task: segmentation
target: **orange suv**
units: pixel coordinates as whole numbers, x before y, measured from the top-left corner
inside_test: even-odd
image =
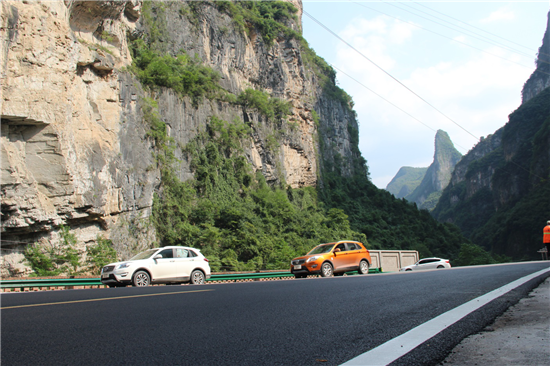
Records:
[[[304,256],[296,258],[291,261],[291,272],[297,278],[302,278],[312,274],[319,274],[323,277],[329,277],[333,275],[343,275],[343,273],[356,270],[361,274],[367,274],[371,263],[371,258],[369,252],[362,243],[353,241],[340,241],[336,242],[321,244],[317,246]]]

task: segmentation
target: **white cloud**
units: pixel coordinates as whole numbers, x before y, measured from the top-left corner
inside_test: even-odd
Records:
[[[456,50],[457,54],[443,54],[436,58],[431,57],[422,64],[415,64],[411,57],[402,57],[408,44],[415,41],[413,27],[381,17],[372,20],[354,19],[340,35],[362,53],[435,107],[478,138],[492,133],[506,123],[508,114],[518,107],[521,101],[519,86],[530,76],[531,70],[486,53],[467,51],[462,47]],[[339,75],[338,79],[343,89],[353,96],[360,123],[360,148],[368,163],[373,181],[377,186],[384,188],[401,166],[428,166],[433,156],[433,140],[436,133],[384,101],[344,75]],[[338,44],[336,66],[435,130],[440,129],[446,130],[459,150],[464,154],[475,144],[477,140],[389,77],[356,52],[343,44]],[[516,62],[521,61],[519,57],[497,48],[485,50]],[[425,51],[417,48],[409,51],[417,54]]]
[[[515,19],[515,15],[514,12],[506,7],[497,10],[493,12],[487,17],[483,19],[480,20],[481,23],[490,23],[503,20],[511,20]]]

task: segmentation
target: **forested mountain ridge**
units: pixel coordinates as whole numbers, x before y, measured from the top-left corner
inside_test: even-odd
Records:
[[[386,187],[386,190],[391,193],[397,198],[404,198],[413,192],[420,184],[425,175],[428,168],[426,167],[411,167],[405,166],[400,168],[396,175],[391,180]]]
[[[267,2],[200,1],[180,2],[100,1],[2,2],[2,28],[8,31],[0,62],[3,74],[2,137],[2,275],[77,273],[98,270],[110,247],[123,259],[145,248],[168,244],[197,246],[210,259],[213,270],[287,268],[289,260],[321,242],[343,239],[363,240],[370,248],[417,249],[423,254],[456,258],[465,239],[454,226],[436,222],[430,215],[376,187],[369,181],[367,165],[359,150],[357,121],[350,96],[335,85],[335,71],[313,52],[301,35],[301,1]]]

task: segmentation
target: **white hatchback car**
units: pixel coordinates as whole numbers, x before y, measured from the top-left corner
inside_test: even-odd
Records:
[[[151,284],[164,283],[182,283],[189,282],[193,284],[203,284],[211,275],[208,259],[201,254],[199,250],[190,247],[174,246],[166,246],[168,247],[150,249],[139,254],[126,261],[109,264],[103,267],[101,273],[101,282],[110,287],[122,287],[127,285],[142,286],[147,286]]]
[[[418,261],[417,263],[401,268],[400,271],[410,271],[425,270],[436,269],[451,268],[450,260],[433,257],[434,258],[425,258]]]

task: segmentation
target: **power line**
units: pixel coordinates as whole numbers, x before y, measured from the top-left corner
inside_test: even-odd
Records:
[[[372,8],[361,3],[355,3],[358,5],[368,9],[379,13],[403,23],[405,23],[428,32],[435,34],[439,36],[468,47],[487,54],[518,65],[524,68],[531,69],[533,68],[493,53],[476,47],[467,43],[431,30],[423,27],[412,22],[400,19],[377,9]],[[550,75],[550,74],[542,71],[538,71],[545,74]]]
[[[464,24],[495,37],[496,37],[510,43],[521,47],[528,50],[533,51],[533,49],[521,44],[502,37],[496,34],[492,33],[488,31],[465,22],[451,16],[438,11],[423,4],[417,2],[411,1],[411,2],[430,10],[434,12]],[[550,55],[542,52],[539,52],[539,54],[550,56]]]
[[[429,102],[416,93],[411,89],[395,77],[386,71],[362,53],[350,44],[312,16],[308,12],[304,11],[304,14],[326,30],[341,41],[360,55],[368,61],[373,65],[395,81],[415,96],[454,124],[473,137],[477,141],[480,139],[449,117]]]
[[[420,123],[432,131],[437,133],[437,130],[436,130],[419,119],[415,117],[395,104],[379,94],[356,79],[335,66],[334,64],[331,64],[332,67],[348,77],[377,96],[394,107],[402,112],[416,121]],[[467,149],[462,146],[455,143],[453,143],[454,145],[459,147],[465,151],[469,150]]]
[[[453,26],[463,30],[470,33],[469,36],[484,42],[486,42],[507,50],[527,57],[533,57],[530,55],[521,51],[513,49],[501,43],[495,41],[491,39],[480,34],[476,34],[476,33],[459,25],[453,24]],[[450,29],[454,31],[461,31],[456,29],[455,29],[448,25],[443,24],[415,13],[411,11],[398,6],[394,4],[388,4],[397,8],[407,12],[421,18],[429,21],[446,28]],[[416,9],[407,4],[401,4],[414,10],[435,18],[444,22],[451,24],[450,23],[442,19],[418,9]]]

